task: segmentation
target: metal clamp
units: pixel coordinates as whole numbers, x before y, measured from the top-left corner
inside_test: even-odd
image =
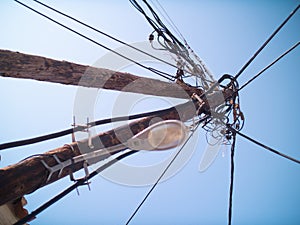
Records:
[[[73,170],[70,174],[70,180],[76,182],[79,180],[85,179],[84,180],[86,181],[82,184],[85,185],[87,185],[90,192],[90,189],[91,191],[90,184],[91,183],[88,179],[89,174],[88,165],[87,161],[85,160],[83,163],[83,167],[85,172],[85,176],[80,178],[75,178],[73,172]],[[72,164],[70,165],[74,166],[75,161],[72,158]],[[76,187],[77,194],[80,195],[79,192],[78,188]]]
[[[201,108],[202,107],[205,105],[205,101],[204,101],[195,93],[193,93],[191,97],[199,102],[199,106],[196,112],[196,115],[200,114],[199,113],[199,111]]]
[[[53,155],[53,157],[56,161],[58,164],[54,166],[50,167],[44,160],[41,160],[41,162],[44,166],[49,172],[48,178],[47,178],[46,182],[48,182],[51,178],[54,172],[59,171],[58,176],[59,178],[61,175],[63,170],[67,165],[68,163],[67,162],[68,160],[63,162],[62,163],[56,155]]]
[[[87,120],[86,125],[76,125],[75,116],[73,116],[73,122],[72,126],[75,128],[76,127],[81,127],[83,128],[82,132],[86,132],[88,135],[88,145],[90,149],[93,149],[94,147],[92,143],[92,139],[91,132],[90,130],[91,126],[89,123],[89,117],[87,117]],[[75,136],[73,132],[72,135],[72,142],[75,142]]]

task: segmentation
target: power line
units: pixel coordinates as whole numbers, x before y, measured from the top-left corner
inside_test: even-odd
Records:
[[[234,176],[234,157],[235,149],[236,139],[236,135],[234,132],[232,136],[233,140],[231,147],[231,166],[230,179],[230,183],[229,200],[228,217],[228,225],[231,225],[232,219],[232,206],[233,194]]]
[[[276,63],[285,56],[297,47],[299,46],[300,42],[297,43],[281,55],[271,63],[263,69],[257,74],[244,84],[237,90],[239,91],[241,90],[254,80],[258,77],[268,69]]]
[[[17,0],[14,0],[14,1],[23,6],[40,15],[49,20],[66,29],[89,41],[113,53],[135,64],[160,76],[171,81],[174,81],[174,76],[169,74],[162,71],[157,70],[151,67],[148,67],[124,55],[100,43],[92,39],[73,29],[61,23],[42,13],[23,3]]]
[[[300,163],[300,161],[298,160],[283,154],[245,135],[238,131],[237,131],[232,128],[234,133],[233,138],[233,143],[231,147],[231,172],[230,191],[228,219],[228,224],[231,224],[232,212],[232,201],[234,173],[234,161],[235,135],[236,133],[256,144],[260,145],[260,146],[265,148],[270,151],[279,155],[295,162]],[[299,5],[293,12],[285,21],[270,37],[253,56],[243,67],[237,74],[235,77],[236,80],[242,73],[250,64],[255,58],[271,40],[276,34],[298,9]],[[177,153],[174,157],[170,163],[163,172],[157,181],[147,194],[141,203],[129,219],[126,224],[129,224],[132,219],[149,196],[169,168],[185,145],[193,134],[192,133],[182,147]],[[239,89],[239,91],[255,79],[262,73],[282,58],[284,56],[281,56],[269,65],[262,71],[257,75],[250,80]],[[68,28],[64,25],[57,22],[60,25],[85,38],[85,36],[75,31],[70,28]],[[104,46],[104,48],[115,53],[116,54],[122,56],[118,53]],[[31,8],[16,0],[15,1],[25,6],[30,9]],[[123,57],[132,62],[137,63],[124,56]],[[153,72],[153,68],[146,67],[149,70]],[[54,22],[54,20],[46,16],[44,16]],[[52,203],[52,204],[57,201],[64,196],[64,195]],[[44,15],[34,10],[32,10],[41,15]],[[72,131],[71,133],[75,131],[72,129],[67,129]],[[92,41],[92,42],[100,44],[98,42]],[[93,39],[90,39],[87,37],[88,41]],[[296,48],[299,44],[298,41]],[[145,67],[146,66],[141,66],[145,68]],[[37,2],[39,1],[33,0]],[[83,183],[79,185],[83,185]],[[112,119],[107,119],[110,120]],[[61,132],[56,132],[59,133]],[[19,223],[22,224],[24,223]]]
[[[104,32],[77,19],[50,6],[37,0],[32,0],[43,6],[57,13],[74,21],[92,30],[109,38],[117,42],[133,49],[157,60],[164,63],[169,65],[177,69],[177,66],[170,63],[151,54],[147,52],[133,46],[110,35]]]
[[[163,37],[165,41],[169,41],[165,33],[172,39],[173,43],[175,43],[182,47],[184,47],[184,46],[169,30],[161,20],[157,14],[149,4],[146,0],[143,0],[144,4],[145,4],[152,14],[152,15],[156,21],[156,22],[151,19],[146,13],[143,9],[137,2],[136,0],[129,0],[132,5],[141,13],[142,13],[149,23],[158,34]],[[160,26],[162,27],[159,27]]]
[[[167,166],[161,174],[155,183],[147,193],[143,199],[132,214],[128,220],[127,219],[126,225],[128,225],[139,210],[145,202],[155,188],[158,184],[162,178],[165,174],[176,159],[178,156],[182,151],[185,146],[191,138],[198,127],[199,127],[200,123],[207,119],[207,117],[201,119],[194,129],[190,135],[178,151],[174,156]]]
[[[156,0],[156,2],[158,6],[155,6],[155,5],[154,1],[150,0],[152,4],[156,7],[157,10],[163,17],[167,22],[172,29],[177,33],[184,42],[186,42],[186,41],[184,37],[176,25],[172,20],[170,16],[169,16],[167,12],[164,8],[159,2],[160,1]]]
[[[154,36],[153,33],[156,32],[157,34],[157,39],[163,50],[165,50],[175,55],[177,64],[180,65],[178,69],[185,73],[190,74],[186,76],[183,74],[178,77],[182,78],[192,76],[196,76],[196,86],[198,86],[197,78],[200,78],[202,86],[207,90],[209,86],[208,83],[213,83],[215,80],[210,72],[206,66],[202,61],[194,52],[183,37],[184,45],[172,33],[163,22],[158,15],[147,1],[143,0],[143,2],[146,6],[146,7],[150,12],[152,16],[148,16],[144,9],[138,3],[136,0],[129,0],[134,7],[145,17],[148,22],[154,29],[150,36],[153,41]],[[163,39],[163,41],[160,40]]]
[[[300,3],[290,14],[280,25],[270,36],[263,44],[254,54],[246,63],[235,76],[235,79],[237,79],[251,63],[258,55],[266,46],[274,37],[282,28],[290,19],[297,11],[299,9],[300,5]]]
[[[53,139],[67,135],[86,129],[86,126],[76,126],[78,127],[71,128],[56,132],[32,138],[15,141],[6,143],[0,144],[0,150],[22,146],[28,145],[44,141]],[[169,108],[155,111],[137,114],[132,115],[128,116],[123,116],[112,118],[103,119],[92,122],[87,123],[87,126],[92,127],[109,123],[113,122],[117,122],[129,120],[138,119],[143,117],[147,117],[161,114],[173,109],[175,109],[175,107],[171,107]]]
[[[289,160],[297,163],[300,164],[300,160],[296,159],[292,157],[282,153],[264,144],[252,138],[229,126],[227,126],[228,128],[229,129],[234,133],[238,134],[248,140],[262,147],[267,150],[280,156]]]
[[[80,186],[87,184],[88,180],[89,180],[104,170],[120,160],[137,152],[138,151],[130,151],[125,153],[124,153],[101,166],[85,178],[80,179],[75,183],[45,203],[35,210],[33,211],[28,215],[16,222],[14,225],[22,225],[30,221],[43,211],[50,207],[52,205],[60,200],[68,194]]]

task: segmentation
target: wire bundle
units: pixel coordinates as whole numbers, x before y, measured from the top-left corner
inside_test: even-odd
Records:
[[[232,139],[231,158],[231,172],[228,217],[228,224],[231,224],[232,214],[232,206],[234,167],[234,155],[236,138],[236,134],[276,154],[299,164],[300,161],[284,154],[259,142],[240,132],[243,126],[244,117],[240,110],[239,98],[238,93],[241,90],[265,71],[298,46],[299,42],[279,57],[241,87],[239,88],[237,82],[238,77],[240,76],[256,57],[296,12],[300,6],[299,4],[296,8],[257,51],[246,63],[234,77],[224,76],[230,80],[229,84],[222,88],[231,88],[235,94],[233,98],[225,100],[225,105],[215,109],[213,113],[208,117],[199,120],[194,130],[203,122],[207,130],[212,132],[221,126],[222,122]],[[216,82],[201,60],[190,48],[185,40],[183,44],[177,39],[165,25],[151,6],[146,0],[143,0],[154,20],[150,18],[136,0],[129,0],[139,12],[143,14],[158,36],[158,41],[163,48],[177,57],[177,64],[175,67],[180,71],[186,72],[191,75],[187,75],[180,73],[179,75],[183,78],[190,76],[194,76],[200,79],[201,83],[199,87],[203,87],[206,92],[202,97],[220,87],[221,81]],[[16,2],[35,12],[53,22],[109,51],[110,51],[130,61],[145,69],[149,70],[167,79],[172,80],[180,78],[141,64],[109,48],[49,17],[17,0],[13,0]],[[73,128],[38,137],[4,144],[0,144],[0,150],[44,141],[63,136],[80,130],[85,128],[79,127]],[[79,185],[83,185],[85,181],[79,180],[71,187],[51,200],[29,215],[15,224],[22,224],[28,221],[32,216],[36,215],[67,194]],[[127,222],[128,225],[154,189],[182,149],[193,134],[193,131],[190,136],[169,164],[138,206]],[[158,113],[156,112],[145,113],[126,117],[121,117],[96,121],[88,125],[94,126],[112,122],[139,118],[152,115]],[[36,0],[34,1],[63,15],[85,26],[114,40],[133,48],[134,47],[88,25]],[[88,180],[115,162],[116,161],[112,161],[90,174]],[[119,160],[135,152],[132,151],[120,156],[115,160]],[[230,122],[227,116],[233,111],[233,120]],[[139,51],[145,54],[147,53],[135,48],[135,50]],[[165,63],[167,63],[153,56],[152,57]],[[219,121],[213,126],[213,121],[214,121]],[[155,38],[151,36],[152,41]]]

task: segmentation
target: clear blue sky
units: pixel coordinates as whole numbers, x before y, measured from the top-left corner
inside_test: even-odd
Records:
[[[217,78],[226,73],[235,74],[263,42],[297,5],[299,1],[169,1],[161,3],[194,50],[204,61]],[[300,224],[300,166],[270,153],[238,136],[236,148],[236,168],[233,207],[233,224]],[[175,176],[160,184],[154,191],[130,224],[227,224],[230,161],[229,148],[225,152],[225,158],[220,154],[210,168],[203,173],[199,173],[198,168],[200,158],[206,146],[204,132],[199,132],[195,151],[190,161]],[[300,159],[298,104],[299,64],[300,54],[299,47],[240,93],[241,106],[246,118],[246,122],[243,132],[260,141],[296,158]],[[1,126],[0,143],[48,133],[70,127],[77,87],[66,86],[35,81],[0,78]],[[1,1],[0,6],[0,48],[62,60],[91,65],[102,56],[106,54],[104,50],[31,12],[12,1]],[[80,188],[80,197],[74,192],[41,214],[30,224],[124,224],[151,186],[135,187],[117,184],[99,176],[92,180],[91,191],[84,187]],[[91,1],[44,1],[54,7],[129,43],[147,40],[149,34],[152,30],[142,16],[126,0],[104,1]],[[239,81],[241,85],[276,57],[299,40],[300,14],[296,15],[245,72]],[[15,163],[29,155],[46,151],[70,142],[72,137],[65,137],[56,140],[1,152],[1,167]],[[45,187],[26,197],[28,201],[27,208],[30,212],[72,183],[66,178],[58,182]],[[120,46],[73,23],[68,23],[91,37],[112,48]],[[107,116],[110,112],[96,112],[99,118]],[[147,154],[141,154],[139,163],[143,165],[143,156],[146,161]],[[24,1],[38,9],[42,8],[28,0]],[[64,18],[54,15],[60,21],[65,22]],[[46,13],[53,14],[43,9]]]

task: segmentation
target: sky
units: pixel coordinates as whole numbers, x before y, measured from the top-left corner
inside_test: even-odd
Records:
[[[296,6],[299,1],[176,1],[165,0],[160,2],[195,52],[200,56],[213,73],[216,79],[225,73],[234,75]],[[230,148],[225,146],[209,169],[202,173],[198,171],[199,162],[207,145],[204,131],[198,130],[186,148],[189,155],[181,163],[176,173],[157,186],[130,224],[227,224],[227,217],[230,170]],[[299,224],[300,194],[300,166],[263,149],[238,136],[236,146],[232,224]],[[246,119],[244,133],[290,156],[300,159],[298,104],[299,60],[300,54],[299,47],[240,92],[241,107]],[[70,127],[78,103],[78,87],[35,81],[0,77],[1,127],[0,143],[27,138],[49,133]],[[79,187],[79,197],[75,191],[40,214],[31,224],[124,224],[152,186],[141,184],[134,174],[119,171],[116,181],[100,175],[92,180],[90,192],[86,187]],[[0,1],[0,48],[30,54],[88,65],[94,65],[106,55],[107,51],[44,19],[13,1]],[[145,42],[152,30],[143,17],[126,0],[102,1],[43,1],[48,4],[128,43]],[[300,14],[298,12],[262,52],[238,80],[241,85],[248,80],[283,52],[299,41]],[[71,142],[71,135],[42,143],[1,151],[0,167],[13,164],[30,155],[47,151]],[[95,119],[105,118],[111,115],[120,108],[122,96],[111,91],[95,90],[96,96],[95,108],[92,108]],[[26,196],[28,203],[27,208],[30,212],[72,184],[69,178],[65,178]],[[172,100],[163,98],[140,96],[136,98],[127,97],[130,112],[143,109],[147,111],[176,104]],[[174,150],[168,152],[142,153],[127,160],[127,164],[133,165],[139,170],[161,164],[173,154]],[[24,2],[73,27],[111,48],[116,48],[121,46],[43,8],[28,0]],[[159,176],[160,170],[155,170],[143,176]],[[95,131],[106,130],[108,126]],[[129,180],[136,183],[128,185]],[[143,70],[135,70],[142,74]]]

